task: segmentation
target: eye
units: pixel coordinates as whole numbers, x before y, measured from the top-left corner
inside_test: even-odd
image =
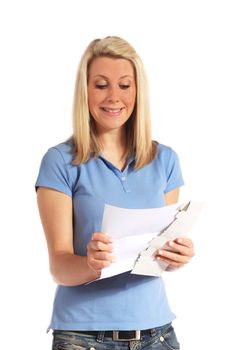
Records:
[[[98,89],[103,89],[107,87],[107,84],[97,84],[94,86]]]
[[[119,85],[121,89],[125,90],[129,88],[131,86],[127,84],[121,84]]]

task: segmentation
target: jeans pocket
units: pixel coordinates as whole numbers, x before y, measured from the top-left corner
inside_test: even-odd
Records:
[[[53,345],[52,350],[87,350],[87,348],[82,346],[76,345],[61,341],[62,342],[54,342]]]
[[[163,346],[164,349],[169,350],[178,350],[180,349],[180,345],[178,341],[174,330],[172,325],[170,325],[168,329],[160,336],[160,341]]]
[[[64,339],[67,337],[63,337],[58,335],[54,335],[53,343],[52,348],[52,350],[87,350],[88,348],[82,344],[78,345],[73,343],[70,339]]]

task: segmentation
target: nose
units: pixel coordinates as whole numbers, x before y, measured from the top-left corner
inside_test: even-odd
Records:
[[[107,97],[107,101],[110,103],[118,103],[120,99],[119,98],[119,92],[117,88],[118,87],[112,87],[109,89],[109,93]]]

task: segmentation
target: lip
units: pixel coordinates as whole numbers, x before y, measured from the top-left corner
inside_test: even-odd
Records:
[[[103,112],[110,116],[119,116],[124,108],[123,107],[119,108],[104,107],[100,107]]]

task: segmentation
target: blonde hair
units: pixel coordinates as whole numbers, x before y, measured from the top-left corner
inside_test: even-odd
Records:
[[[135,71],[137,93],[135,107],[133,112],[126,124],[127,155],[135,154],[135,168],[138,169],[152,161],[156,153],[156,144],[152,143],[151,134],[151,123],[148,91],[147,80],[142,61],[132,46],[122,38],[114,36],[109,36],[102,39],[96,39],[91,42],[84,53],[79,64],[76,80],[73,104],[73,131],[72,142],[74,143],[75,155],[74,164],[80,164],[86,162],[92,157],[98,157],[101,151],[101,145],[95,130],[94,124],[89,112],[87,87],[88,83],[88,73],[90,64],[95,58],[103,56],[107,57],[128,59],[132,64]]]

